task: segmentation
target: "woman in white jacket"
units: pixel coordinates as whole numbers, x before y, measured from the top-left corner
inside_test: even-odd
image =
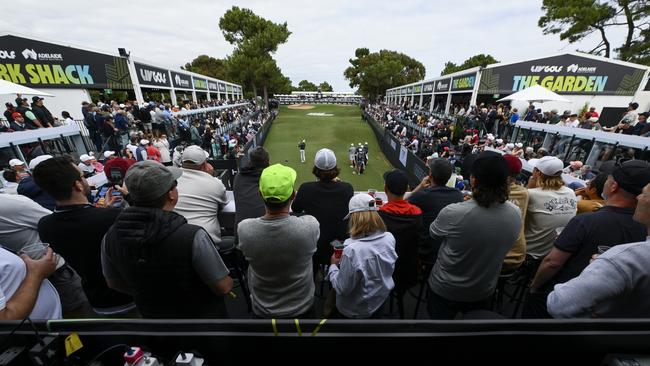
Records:
[[[384,304],[394,286],[392,277],[397,257],[395,250],[395,240],[392,234],[386,231],[386,227],[378,213],[374,198],[366,193],[354,195],[349,203],[349,230],[350,238],[345,241],[342,254],[338,258],[336,251],[331,259],[328,276],[336,295],[336,306],[329,315],[330,318],[353,318],[360,319],[381,317]]]

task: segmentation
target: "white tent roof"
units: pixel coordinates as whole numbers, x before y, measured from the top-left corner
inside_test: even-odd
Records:
[[[53,97],[53,95],[48,93],[43,92],[30,88],[1,79],[0,80],[0,95],[20,94],[23,95],[31,95],[46,96]]]
[[[556,93],[549,90],[548,89],[537,84],[529,87],[499,100],[497,102],[506,101],[511,101],[516,100],[532,102],[542,102],[551,101],[564,102],[571,103],[571,101],[561,96]]]

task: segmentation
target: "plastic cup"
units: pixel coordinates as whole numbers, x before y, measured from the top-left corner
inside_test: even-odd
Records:
[[[40,242],[25,246],[19,251],[19,255],[25,254],[34,260],[38,260],[45,255],[49,247],[49,243],[40,243]]]
[[[598,255],[602,254],[611,248],[610,246],[601,245],[597,246]]]

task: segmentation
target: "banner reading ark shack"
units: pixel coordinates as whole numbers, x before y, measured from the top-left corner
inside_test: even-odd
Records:
[[[123,58],[24,38],[10,35],[0,36],[0,78],[15,83],[31,87],[73,88],[96,89],[132,89],[133,87],[126,60]]]
[[[532,85],[538,84],[559,94],[621,95],[630,96],[635,94],[644,76],[645,70],[611,62],[607,62],[571,54],[556,56],[500,66],[488,67],[482,70],[479,88],[479,94],[510,94],[524,89]]]

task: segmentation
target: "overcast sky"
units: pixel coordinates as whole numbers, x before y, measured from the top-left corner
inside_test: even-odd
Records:
[[[159,65],[179,67],[202,53],[221,59],[233,50],[224,39],[218,27],[218,20],[225,11],[234,5],[252,9],[256,14],[276,22],[287,22],[291,35],[286,44],[281,45],[275,57],[284,74],[290,77],[294,85],[304,79],[317,83],[328,80],[337,92],[352,90],[342,75],[357,47],[366,47],[373,51],[387,49],[402,52],[422,62],[426,68],[426,78],[438,76],[446,61],[458,63],[477,53],[489,53],[502,63],[557,54],[578,49],[589,50],[599,42],[594,37],[578,45],[562,42],[557,35],[543,35],[536,22],[542,14],[540,0],[502,0],[497,2],[484,0],[426,1],[411,0],[403,1],[335,0],[244,1],[186,0],[170,2],[178,6],[171,7],[157,0],[137,0],[129,3],[79,0],[42,1],[36,6],[33,1],[19,0],[11,3],[11,14],[4,17],[0,30],[40,37],[63,43],[115,52],[118,47],[124,47],[136,58],[148,60]],[[621,44],[616,36],[612,36],[612,45]]]

